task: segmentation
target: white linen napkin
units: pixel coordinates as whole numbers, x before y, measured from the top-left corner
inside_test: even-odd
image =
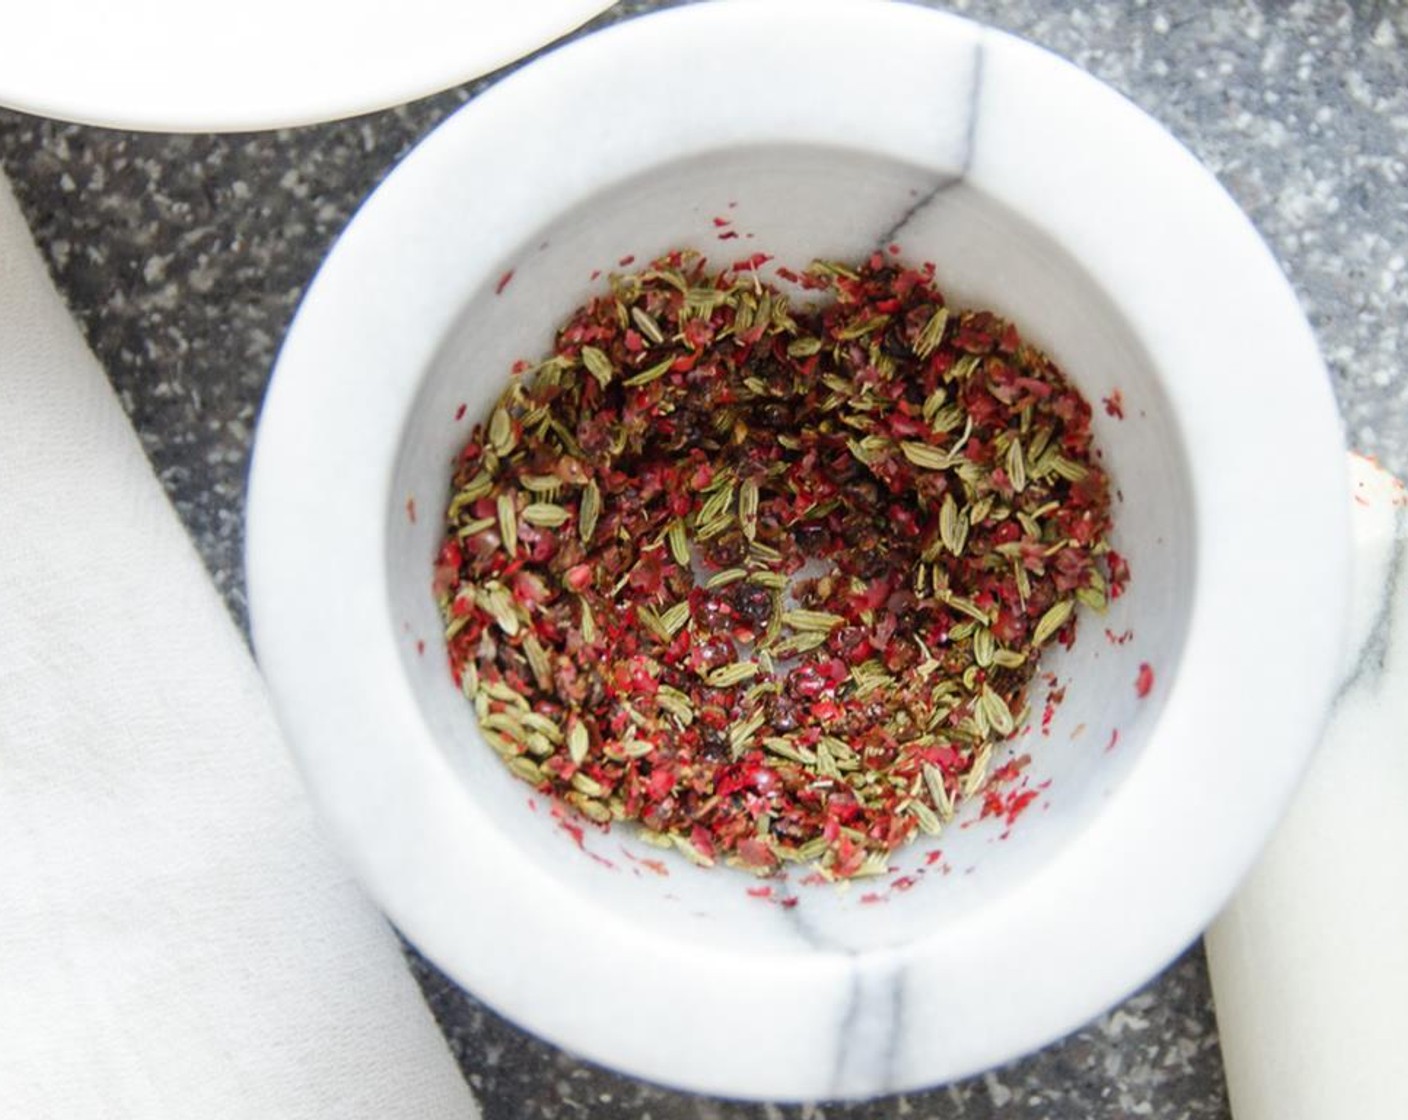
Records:
[[[476,1118],[479,1112],[401,957],[395,938],[321,836],[274,724],[254,665],[157,481],[110,387],[52,286],[7,185],[0,175],[0,1118],[78,1120],[98,1117],[427,1120]]]
[[[1236,1120],[1405,1120],[1408,1116],[1408,1080],[1403,1071],[1408,1047],[1408,493],[1392,476],[1357,455],[1351,463],[1355,564],[1349,664],[1319,750],[1286,818],[1254,870],[1205,938],[1231,1104]],[[1313,537],[1299,537],[1295,547],[1314,547]],[[1290,611],[1316,609],[1313,604],[1287,604]]]

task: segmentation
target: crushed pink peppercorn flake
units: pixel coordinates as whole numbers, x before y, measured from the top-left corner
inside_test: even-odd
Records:
[[[885,874],[890,853],[919,834],[939,834],[962,800],[984,789],[989,757],[1028,717],[1026,692],[1044,646],[1073,641],[1080,606],[1100,611],[1129,575],[1109,546],[1110,486],[1091,441],[1091,407],[1052,362],[995,313],[948,306],[930,264],[916,269],[879,252],[863,263],[815,262],[803,272],[775,268],[786,290],[762,278],[762,252],[714,272],[697,253],[677,250],[611,283],[565,320],[543,362],[516,364],[508,388],[457,455],[435,580],[454,678],[474,705],[483,736],[513,774],[598,824],[633,821],[642,838],[705,866],[725,862],[765,876],[798,862],[823,880]]]

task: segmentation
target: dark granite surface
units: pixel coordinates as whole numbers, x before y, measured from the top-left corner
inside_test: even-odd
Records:
[[[319,261],[360,201],[420,137],[492,78],[399,109],[323,126],[256,135],[142,135],[68,125],[0,110],[0,158],[61,289],[122,397],[152,462],[238,621],[246,618],[240,552],[245,473],[260,400],[283,333]],[[961,0],[939,4],[1035,40],[1094,72],[1159,119],[1209,165],[1258,226],[1290,277],[1319,336],[1353,447],[1376,455],[1400,476],[1408,471],[1408,383],[1399,362],[1408,305],[1408,9],[1398,0],[1268,2]],[[1072,1037],[1028,1059],[953,1087],[855,1107],[739,1105],[665,1091],[584,1065],[519,1031],[457,988],[411,952],[411,964],[488,1117],[718,1118],[1043,1117],[1058,1119],[1226,1117],[1228,1110],[1206,969],[1196,946],[1144,990]],[[592,27],[666,4],[619,4]]]

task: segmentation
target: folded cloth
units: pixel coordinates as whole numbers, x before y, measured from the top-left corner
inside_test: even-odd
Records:
[[[474,1118],[478,1110],[404,963],[394,936],[321,836],[275,726],[253,663],[152,473],[111,389],[49,281],[7,184],[0,177],[0,1118],[83,1120],[92,1117],[199,1118]]]
[[[1231,1103],[1236,1120],[1401,1120],[1408,1118],[1408,1081],[1401,1066],[1408,1041],[1408,493],[1399,481],[1361,457],[1352,458],[1355,563],[1350,658],[1321,746],[1295,801],[1254,871],[1207,934],[1206,944]],[[1288,604],[1288,610],[1315,610],[1312,604]]]

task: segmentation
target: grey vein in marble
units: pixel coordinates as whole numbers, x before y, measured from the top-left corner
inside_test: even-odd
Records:
[[[984,37],[981,30],[975,41],[972,54],[970,84],[966,99],[965,114],[966,123],[957,172],[938,176],[932,187],[913,202],[874,242],[876,249],[881,251],[900,240],[906,227],[948,190],[964,181],[972,168],[979,122],[979,109],[986,59]]]
[[[898,963],[872,954],[853,956],[851,962],[852,979],[848,1007],[837,1033],[838,1042],[832,1093],[838,1097],[873,1097],[892,1092],[896,1081],[897,1043],[903,1028],[904,970]]]
[[[1362,687],[1376,687],[1384,676],[1390,650],[1394,648],[1396,637],[1393,631],[1395,612],[1394,594],[1408,585],[1408,506],[1395,509],[1392,544],[1388,564],[1388,573],[1376,602],[1367,636],[1358,647],[1352,666],[1337,690],[1328,720],[1333,721],[1345,699]]]

